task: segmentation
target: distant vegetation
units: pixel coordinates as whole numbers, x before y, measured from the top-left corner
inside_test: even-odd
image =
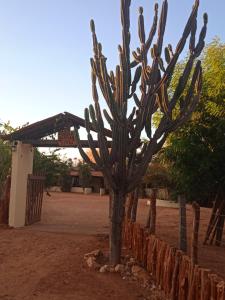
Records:
[[[191,120],[170,136],[166,146],[161,152],[161,161],[167,164],[174,187],[175,194],[184,193],[189,201],[197,201],[203,205],[209,204],[215,197],[219,193],[225,194],[225,79],[225,44],[221,43],[218,39],[216,39],[207,46],[204,52],[202,60],[203,72],[204,76],[202,92],[200,102],[196,110],[193,114]],[[183,68],[183,64],[180,64],[175,74],[174,80],[178,79],[179,74]]]

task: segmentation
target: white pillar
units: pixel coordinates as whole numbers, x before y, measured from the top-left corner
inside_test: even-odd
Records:
[[[25,225],[26,207],[27,184],[27,180],[28,174],[32,174],[33,164],[33,149],[32,145],[28,144],[23,144],[19,141],[14,149],[13,147],[12,156],[12,161],[11,184],[10,196],[9,213],[9,226],[15,227],[15,228],[19,227],[23,227]]]

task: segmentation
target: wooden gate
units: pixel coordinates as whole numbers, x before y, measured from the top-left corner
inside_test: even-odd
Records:
[[[25,223],[26,225],[30,225],[41,220],[42,201],[43,197],[44,184],[45,176],[40,175],[36,175],[30,174],[29,176],[28,174],[27,189],[26,210],[26,219]]]

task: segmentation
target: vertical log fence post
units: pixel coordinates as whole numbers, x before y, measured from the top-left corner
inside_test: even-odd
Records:
[[[133,203],[134,197],[133,193],[134,192],[130,193],[127,195],[126,204],[126,218],[130,220],[131,219],[131,215]]]
[[[137,214],[138,203],[139,197],[139,186],[137,187],[136,188],[133,193],[133,200],[132,207],[131,216],[131,220],[132,222],[136,222]]]
[[[150,223],[149,232],[151,234],[155,234],[156,228],[156,199],[157,189],[153,189],[153,191],[151,197],[150,207],[151,213]]]
[[[150,226],[151,218],[151,205],[150,201],[148,201],[149,203],[148,215],[147,218],[145,228],[149,230]]]
[[[185,252],[187,252],[187,234],[186,217],[186,200],[184,195],[180,195],[178,196],[179,208],[179,249]]]
[[[220,194],[217,193],[215,200],[214,200],[212,209],[211,214],[210,220],[208,225],[206,233],[203,244],[207,244],[208,240],[210,239],[210,236],[213,230],[213,226],[214,222],[215,222],[217,209],[219,208],[219,199],[218,195]]]
[[[222,242],[223,233],[225,218],[225,196],[222,192],[222,197],[221,201],[223,204],[219,213],[218,221],[216,227],[216,239],[215,244],[216,246],[220,246]]]
[[[200,206],[195,202],[194,201],[192,205],[193,211],[193,226],[192,233],[191,250],[191,260],[193,264],[197,264],[198,262],[198,235],[199,231],[200,215]]]

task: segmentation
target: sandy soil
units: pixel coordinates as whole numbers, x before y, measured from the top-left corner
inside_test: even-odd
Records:
[[[107,209],[108,201],[106,197],[101,198],[93,195],[87,197],[82,195],[66,194],[59,194],[55,193],[50,197],[45,197],[43,205],[43,211],[42,222],[22,229],[12,229],[0,228],[0,300],[82,300],[129,299],[133,300],[140,299],[162,299],[159,291],[151,292],[142,288],[140,283],[127,281],[122,279],[119,274],[101,274],[97,272],[89,270],[83,263],[83,258],[84,254],[93,250],[100,248],[107,251],[108,242],[106,233],[108,232],[107,215]]]
[[[47,197],[44,202],[42,222],[29,228],[33,230],[37,227],[38,230],[59,231],[71,232],[81,234],[89,233],[88,234],[108,233],[108,196],[100,197],[95,194],[87,196],[67,193],[68,194],[63,194],[63,199],[60,193],[55,193],[53,197]],[[225,234],[224,232],[222,246],[220,247],[208,245],[203,245],[203,241],[210,216],[211,210],[206,208],[201,208],[201,215],[199,239],[199,264],[210,269],[225,278],[225,260],[224,256],[225,250]],[[165,240],[171,245],[178,246],[179,226],[178,227],[179,213],[178,208],[162,207],[160,202],[160,206],[157,209],[157,214],[156,235]],[[145,224],[149,207],[146,204],[148,199],[140,199],[138,209],[138,222]],[[187,212],[188,246],[190,246],[192,229],[192,208],[189,204],[187,207]],[[51,204],[54,200],[54,205]],[[190,247],[188,250],[190,254]]]
[[[20,229],[10,229],[0,228],[0,300],[74,300],[132,299],[157,299],[162,299],[157,292],[150,292],[144,289],[137,283],[124,280],[117,274],[102,274],[91,271],[83,264],[83,255],[88,252],[99,248],[107,250],[108,243],[107,239],[108,227],[108,198],[95,195],[86,196],[68,193],[52,193],[51,197],[45,197],[43,203],[42,222]],[[225,278],[225,265],[224,252],[225,244],[221,247],[211,246],[203,246],[202,243],[210,211],[206,209],[201,209],[201,216],[199,261],[201,265],[212,270]],[[172,208],[157,207],[157,235],[171,244],[177,246],[178,238],[178,209]],[[144,199],[139,202],[138,221],[144,224],[146,219],[148,208]],[[191,207],[188,207],[188,232],[190,240],[192,217]]]

